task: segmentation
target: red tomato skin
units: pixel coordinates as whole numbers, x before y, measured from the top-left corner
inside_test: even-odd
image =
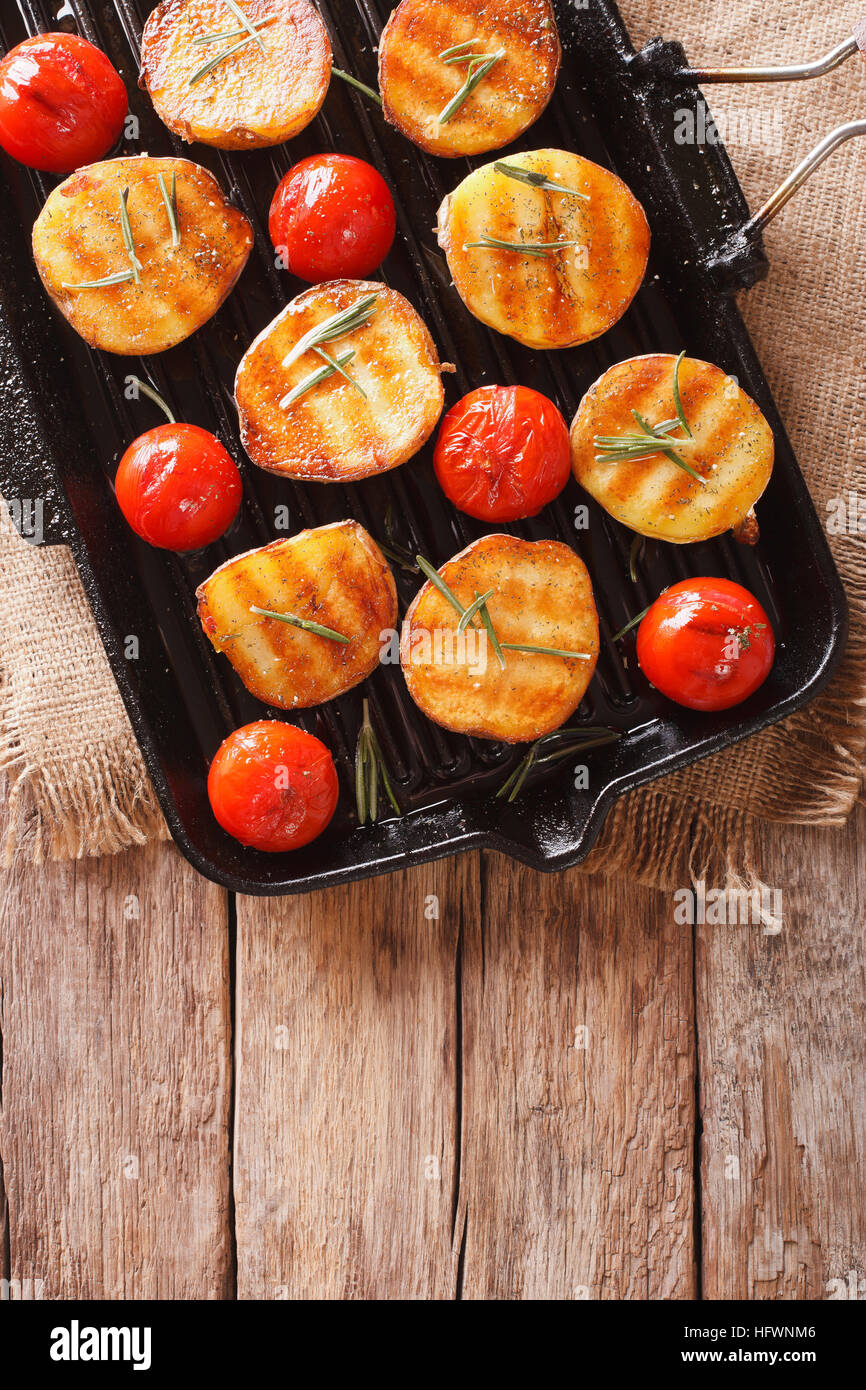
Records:
[[[269,232],[275,248],[286,258],[290,272],[313,284],[337,278],[364,278],[379,266],[392,247],[396,226],[395,203],[386,182],[371,164],[343,154],[326,154],[302,159],[283,177],[276,189],[269,212]]]
[[[775,657],[775,639],[767,613],[749,591],[730,580],[719,578],[701,578],[682,581],[670,587],[656,600],[638,628],[637,655],[641,668],[651,684],[675,703],[700,711],[725,710],[742,702],[758,689],[770,672]],[[738,635],[738,654],[726,653],[734,634]]]
[[[134,440],[120,460],[115,480],[116,497],[123,515],[136,534],[156,547],[180,552],[194,550],[213,542],[222,535],[237,515],[242,495],[242,482],[238,467],[213,434],[193,424],[165,424],[151,429]]]
[[[29,38],[9,51],[0,63],[0,145],[16,159],[32,168],[63,175],[102,158],[119,139],[128,110],[127,92],[120,77],[104,53],[79,35],[49,32]]]
[[[334,815],[339,793],[338,779],[332,756],[324,743],[294,726],[279,721],[263,720],[247,724],[229,735],[217,751],[208,774],[208,795],[213,812],[221,827],[246,846],[267,852],[284,852],[307,845],[324,830]]]
[[[547,397],[525,386],[485,386],[468,393],[443,418],[432,458],[438,481],[449,500],[464,512],[482,521],[505,522],[534,516],[560,493],[570,476],[569,432],[560,411]]]

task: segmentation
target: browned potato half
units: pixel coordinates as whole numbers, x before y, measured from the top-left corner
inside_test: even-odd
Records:
[[[275,145],[294,137],[316,117],[327,93],[331,72],[331,44],[324,24],[309,0],[240,0],[240,8],[259,37],[246,42],[238,16],[224,0],[163,0],[149,16],[142,35],[140,86],[146,87],[163,122],[183,139],[232,150]],[[227,56],[205,70],[221,53]]]
[[[46,290],[73,327],[90,346],[123,355],[151,354],[168,349],[192,334],[213,315],[234,286],[246,262],[254,239],[248,220],[227,201],[212,173],[184,159],[142,157],[112,159],[80,169],[51,192],[33,227],[33,248],[36,264]],[[171,223],[159,181],[160,174],[170,200],[172,179],[175,175],[179,245],[174,248]],[[139,267],[136,280],[124,237],[122,213],[124,190],[131,237]],[[92,289],[81,286],[120,274],[128,278]]]
[[[613,173],[573,153],[546,149],[510,156],[472,171],[442,203],[438,217],[438,236],[458,292],[472,313],[487,325],[534,349],[564,348],[597,338],[623,315],[644,278],[651,236],[643,209],[624,183]],[[543,178],[575,192],[563,192],[525,182],[525,176]],[[524,174],[524,179],[500,171],[495,164],[511,166]],[[549,244],[563,242],[561,250]]]
[[[263,702],[286,709],[309,707],[333,699],[364,680],[378,665],[382,630],[396,627],[397,600],[393,574],[378,547],[362,526],[349,520],[304,531],[238,556],[221,565],[197,590],[200,623],[216,650],[224,653],[247,688]],[[350,639],[348,644],[250,610],[254,607],[310,621]]]
[[[426,327],[410,303],[397,292],[378,282],[338,280],[311,287],[293,300],[254,341],[238,365],[235,388],[244,447],[258,466],[293,478],[326,481],[352,481],[395,468],[413,456],[429,437],[440,415],[444,397],[437,351]],[[310,348],[286,366],[286,359],[310,330],[342,311],[357,305],[375,295],[375,304],[369,319],[355,330],[321,344],[334,360],[353,354],[343,365],[353,381],[334,371],[290,404],[286,399],[293,389],[323,368],[323,358]]]
[[[749,514],[769,482],[774,460],[774,441],[771,429],[756,403],[720,368],[700,360],[683,358],[678,375],[682,407],[695,439],[690,442],[681,426],[671,431],[676,453],[705,480],[700,482],[658,451],[630,461],[610,461],[595,444],[596,436],[610,439],[636,435],[635,409],[650,426],[673,420],[676,415],[673,386],[676,357],[655,353],[625,361],[609,369],[585,394],[571,426],[572,466],[578,482],[616,519],[644,536],[680,543],[706,540],[733,528],[744,530],[743,539],[753,540],[757,531]]]
[[[513,141],[539,117],[553,94],[561,55],[557,30],[550,0],[443,0],[435,5],[428,0],[404,0],[392,14],[382,34],[379,49],[379,82],[385,118],[424,150],[445,157],[476,154],[499,148]],[[470,59],[475,76],[483,65],[474,61],[478,54],[498,56],[475,87],[449,116],[447,109],[470,77]]]
[[[465,608],[493,588],[486,606],[499,643],[527,644],[583,654],[587,659],[503,649],[504,670],[478,616],[464,634],[458,634],[459,613],[430,580],[424,585],[408,609],[401,633],[401,664],[410,694],[425,714],[444,727],[465,734],[510,742],[531,741],[558,728],[574,711],[591,681],[598,655],[598,622],[589,575],[583,563],[570,547],[554,541],[529,542],[503,534],[490,534],[476,541],[440,568],[439,575]]]

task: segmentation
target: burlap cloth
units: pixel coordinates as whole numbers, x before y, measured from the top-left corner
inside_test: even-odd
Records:
[[[35,859],[109,853],[167,833],[69,554],[62,548],[37,550],[16,538],[7,524],[0,528],[0,765],[8,774],[10,793],[8,857],[19,854]],[[643,882],[681,881],[686,872],[752,877],[751,842],[756,819],[841,825],[858,799],[866,740],[866,532],[830,536],[851,605],[851,636],[844,664],[829,691],[799,714],[726,752],[622,799],[610,816],[601,840],[585,866],[591,871],[625,871]],[[769,230],[770,279],[744,297],[743,311],[821,516],[832,499],[860,493],[866,522],[866,139],[852,141],[832,157]],[[622,0],[621,8],[637,46],[656,34],[682,40],[693,62],[701,65],[797,62],[820,55],[848,35],[863,14],[862,0],[647,0]],[[753,209],[822,135],[841,122],[866,115],[866,64],[856,57],[828,77],[800,84],[714,87],[709,99]]]

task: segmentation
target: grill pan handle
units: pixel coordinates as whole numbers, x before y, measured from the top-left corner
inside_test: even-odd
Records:
[[[855,25],[852,35],[822,57],[809,63],[783,66],[760,66],[752,68],[703,68],[681,67],[671,74],[674,79],[685,84],[764,82],[798,81],[822,76],[834,70],[859,51],[866,58],[866,18]]]

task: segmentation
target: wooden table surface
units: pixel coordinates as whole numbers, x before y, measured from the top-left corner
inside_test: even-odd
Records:
[[[0,1276],[38,1280],[42,1297],[547,1299],[824,1298],[866,1284],[866,1216],[864,1212],[864,816],[843,831],[767,827],[762,834],[761,874],[783,893],[783,930],[772,936],[753,926],[677,926],[672,894],[580,875],[540,876],[493,854],[469,855],[355,886],[292,899],[235,899],[199,877],[169,845],[96,860],[17,870],[5,878],[0,934],[0,1156]]]

